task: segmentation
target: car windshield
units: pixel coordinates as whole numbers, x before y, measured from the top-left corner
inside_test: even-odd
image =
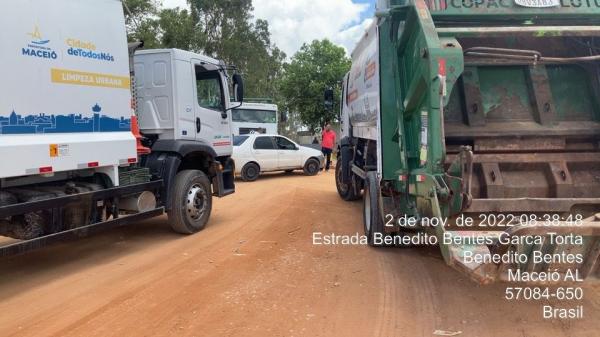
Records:
[[[233,143],[234,146],[240,146],[250,137],[248,136],[234,136]]]
[[[234,109],[232,115],[232,119],[234,122],[257,123],[277,123],[276,111],[261,110],[239,109]]]

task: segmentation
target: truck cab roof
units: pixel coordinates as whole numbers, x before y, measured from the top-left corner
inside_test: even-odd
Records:
[[[173,59],[187,61],[191,59],[196,59],[206,63],[208,65],[212,65],[216,67],[221,66],[225,66],[224,62],[207,56],[189,51],[173,48],[171,49],[156,49],[140,50],[136,52],[136,55],[161,54],[166,53],[171,54]]]

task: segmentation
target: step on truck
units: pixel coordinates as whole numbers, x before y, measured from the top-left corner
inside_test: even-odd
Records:
[[[447,264],[466,273],[480,283],[508,280],[518,272],[559,275],[575,275],[579,278],[597,276],[600,246],[600,3],[592,1],[561,1],[489,0],[467,1],[441,0],[381,0],[377,5],[376,18],[352,54],[352,66],[342,83],[341,121],[342,130],[336,174],[337,189],[344,201],[363,198],[364,230],[371,245],[437,243]],[[325,106],[330,106],[334,91],[327,90]]]
[[[232,149],[230,83],[238,101],[243,101],[243,81],[239,75],[227,76],[233,68],[215,59],[182,50],[138,50],[143,43],[127,43],[122,3],[117,0],[62,0],[50,1],[34,0],[4,5],[0,15],[0,30],[2,78],[0,82],[0,237],[0,256],[23,252],[57,240],[85,235],[104,229],[167,214],[169,223],[176,232],[190,235],[204,228],[211,214],[213,196],[223,197],[234,192]]]

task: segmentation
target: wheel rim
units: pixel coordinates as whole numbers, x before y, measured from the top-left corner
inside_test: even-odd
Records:
[[[246,168],[246,176],[250,179],[252,179],[256,177],[257,173],[256,167],[250,166]]]
[[[342,170],[340,166],[339,169],[336,170],[336,181],[339,189],[343,194],[347,193],[349,187],[348,186],[348,185],[342,182]]]
[[[314,173],[318,171],[318,165],[314,162],[311,161],[309,164],[308,169],[310,173]]]
[[[369,188],[365,188],[364,195],[364,210],[365,208],[364,215],[364,219],[365,227],[367,234],[369,234],[371,230],[371,206],[370,193],[368,189]]]
[[[188,191],[186,208],[186,213],[188,218],[192,221],[198,221],[203,216],[206,211],[207,207],[207,194],[205,190],[198,184],[194,184]]]

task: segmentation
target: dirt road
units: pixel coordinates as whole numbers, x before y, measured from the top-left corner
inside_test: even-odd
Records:
[[[435,330],[462,332],[459,336],[598,336],[600,332],[600,286],[585,286],[584,320],[546,321],[541,318],[541,302],[509,302],[502,299],[505,285],[478,286],[445,265],[435,249],[373,249],[363,246],[313,246],[312,232],[347,234],[361,233],[361,202],[345,203],[336,196],[332,172],[315,177],[275,174],[253,183],[239,183],[236,195],[216,201],[213,216],[207,228],[198,235],[186,237],[173,234],[163,218],[70,243],[43,249],[26,255],[0,261],[0,336],[411,336],[432,336]]]

